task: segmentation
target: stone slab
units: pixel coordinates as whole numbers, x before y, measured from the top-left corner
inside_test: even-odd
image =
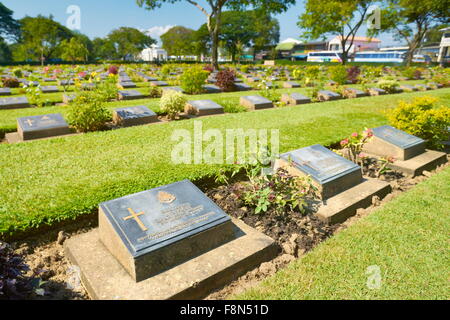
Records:
[[[298,105],[302,104],[311,103],[311,98],[310,98],[298,93],[293,93],[291,94],[283,94],[281,98],[281,101],[289,105]]]
[[[370,88],[368,89],[369,95],[374,96],[384,95],[388,93],[384,90],[380,88]]]
[[[133,107],[118,108],[113,111],[113,120],[115,124],[125,126],[125,127],[138,125],[142,125],[150,123],[157,122],[158,121],[157,114],[145,106],[131,106]]]
[[[432,90],[432,89],[429,85],[425,84],[416,84],[415,87],[420,91],[425,91]]]
[[[97,229],[68,239],[64,244],[66,253],[71,262],[80,268],[82,281],[91,298],[97,300],[171,300],[202,299],[215,290],[229,283],[245,273],[274,258],[278,252],[278,248],[273,240],[246,225],[242,221],[233,219],[235,239],[164,272],[143,281],[136,283],[99,240],[99,234]]]
[[[249,91],[253,89],[252,87],[244,83],[239,83],[235,82],[235,87],[237,91]]]
[[[129,273],[132,278],[138,282],[162,272],[227,242],[233,239],[234,235],[230,217],[192,183],[189,179],[99,204],[99,229],[101,241]]]
[[[211,84],[207,85],[204,85],[203,87],[207,94],[208,93],[220,93],[222,92],[221,88],[215,85]]]
[[[318,92],[318,97],[320,101],[326,101],[337,100],[341,98],[341,95],[337,93],[327,90],[322,90]]]
[[[250,110],[257,110],[261,109],[272,108],[274,107],[273,102],[261,96],[253,95],[251,96],[244,96],[240,98],[240,103],[243,107],[244,106]]]
[[[155,86],[163,87],[164,86],[168,86],[168,83],[164,81],[150,81],[150,85]]]
[[[326,199],[334,196],[358,184],[363,180],[361,170],[359,166],[320,145],[314,145],[309,147],[292,151],[281,155],[279,160],[276,161],[274,169],[280,168],[284,168],[293,175],[310,176],[319,190],[322,199]]]
[[[368,153],[383,157],[393,157],[396,159],[404,161],[412,158],[424,152],[425,151],[426,143],[424,140],[387,125],[379,127],[373,129],[373,138],[363,146],[363,150]]]
[[[44,93],[54,93],[59,92],[59,88],[56,86],[41,86],[41,91]]]
[[[27,97],[23,96],[19,97],[14,97],[0,98],[0,109],[13,109],[26,108],[30,107],[29,101],[28,101]]]
[[[299,88],[300,86],[300,84],[294,81],[285,81],[283,84],[283,88]]]
[[[401,89],[405,92],[409,92],[418,91],[418,88],[414,86],[408,85],[402,84],[404,85],[400,85],[400,89]]]
[[[179,93],[184,93],[184,91],[181,87],[175,86],[172,86],[168,87],[163,87],[162,90],[163,92],[173,90],[171,91],[181,92]]]
[[[375,179],[367,179],[361,183],[330,198],[325,201],[316,214],[321,220],[331,224],[339,223],[343,222],[352,216],[354,216],[359,208],[368,208],[372,203],[372,199],[375,195],[382,199],[391,192],[391,187],[389,183]]]
[[[433,170],[437,167],[447,162],[447,153],[430,150],[426,150],[425,152],[415,157],[405,161],[398,160],[391,164],[389,164],[389,167],[394,170],[399,171],[405,174],[405,175],[414,177],[415,176],[421,175],[423,171],[429,171]]]
[[[11,95],[11,89],[9,88],[0,88],[0,96],[7,96]]]
[[[127,82],[119,82],[119,85],[124,88],[136,88],[137,86],[134,82],[130,81],[125,81]]]
[[[357,98],[367,96],[367,94],[363,91],[358,89],[350,88],[346,88],[344,91],[344,96],[348,98]]]
[[[18,118],[17,123],[18,133],[22,140],[31,140],[43,138],[56,136],[65,135],[72,133],[72,132],[67,123],[61,114],[49,114],[45,115],[33,116]]]
[[[118,92],[119,98],[119,100],[129,100],[144,99],[145,97],[145,95],[140,92],[136,90],[122,90]]]
[[[201,116],[219,114],[223,114],[224,110],[222,106],[211,100],[190,100],[192,101],[188,101],[185,107],[185,112],[188,114],[197,116]]]

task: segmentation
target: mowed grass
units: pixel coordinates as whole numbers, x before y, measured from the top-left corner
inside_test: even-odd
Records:
[[[398,197],[351,227],[325,242],[310,253],[256,287],[234,298],[241,299],[285,299],[289,300],[324,299],[390,299],[394,300],[427,299],[433,300],[437,299],[448,300],[450,295],[449,275],[450,271],[448,231],[450,230],[450,167],[449,168]],[[366,269],[371,266],[376,266],[380,269],[381,280],[379,289],[369,289],[366,283],[375,284],[370,277],[375,275]]]
[[[5,133],[17,131],[17,118],[29,116],[41,115],[55,113],[61,113],[65,115],[67,111],[67,106],[61,105],[54,105],[40,108],[31,108],[4,110],[0,110],[0,139]],[[252,95],[258,95],[261,93],[256,90],[247,91],[212,94],[187,95],[188,100],[202,100],[206,99],[211,100],[222,105],[226,113],[243,112],[244,108],[239,107],[239,100],[241,96]],[[160,98],[151,99],[146,97],[145,99],[121,101],[114,101],[106,103],[106,107],[112,112],[115,108],[130,106],[144,105],[158,114],[162,114],[159,104]],[[63,92],[57,93],[42,94],[43,100],[49,100],[55,103],[61,103]],[[276,90],[279,94],[296,92],[308,96],[310,90],[306,88],[292,89],[287,89],[281,88]],[[144,94],[149,94],[150,83],[137,83],[138,88],[124,89],[125,90],[137,90]],[[412,81],[403,81],[399,83],[412,85],[425,82],[417,79]],[[361,85],[351,85],[352,88],[361,88]],[[283,81],[277,81],[278,85],[282,86]],[[257,86],[259,83],[253,83],[252,86]]]
[[[196,180],[215,175],[221,165],[200,164],[180,165],[172,162],[171,153],[178,141],[172,141],[171,137],[175,130],[182,129],[192,133],[194,129],[194,120],[186,120],[145,126],[23,143],[14,145],[0,144],[0,234],[9,235],[41,225],[72,218],[91,212],[101,202],[184,179]],[[280,151],[282,152],[319,143],[325,145],[334,143],[356,131],[385,124],[386,120],[381,111],[396,106],[398,101],[424,95],[422,92],[310,104],[294,107],[278,108],[258,111],[201,118],[203,130],[218,129],[223,133],[228,129],[280,129]],[[450,89],[429,91],[425,94],[439,97],[443,104],[450,105]]]

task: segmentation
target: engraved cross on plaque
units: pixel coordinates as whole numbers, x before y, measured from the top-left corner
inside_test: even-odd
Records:
[[[144,215],[144,212],[137,213],[137,214],[130,208],[128,208],[129,213],[130,211],[130,216],[123,218],[123,220],[128,221],[126,220],[134,219],[141,229],[143,231],[147,231],[148,229],[142,222],[139,217],[140,216]]]
[[[29,125],[30,127],[33,126],[33,120],[29,119],[26,120],[26,121]]]

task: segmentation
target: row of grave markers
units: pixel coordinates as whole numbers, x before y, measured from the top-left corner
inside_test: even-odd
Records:
[[[221,286],[230,282],[246,272],[275,257],[278,251],[274,240],[247,226],[241,221],[231,218],[191,182],[185,180],[99,204],[99,229],[70,239],[66,244],[66,250],[73,263],[79,266],[90,295],[97,299],[109,299],[113,297],[120,299],[198,299]],[[320,191],[322,201],[316,216],[329,223],[341,222],[355,214],[357,209],[371,206],[373,196],[384,197],[392,191],[388,183],[377,179],[364,179],[359,166],[320,145],[315,145],[282,154],[273,169],[284,168],[294,175],[309,176]],[[389,126],[382,126],[373,130],[374,138],[367,146],[365,151],[386,157],[394,153],[405,163],[410,162],[429,170],[447,161],[446,153],[437,153],[425,150],[425,141]]]

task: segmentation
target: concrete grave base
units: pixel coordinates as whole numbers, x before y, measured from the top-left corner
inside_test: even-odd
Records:
[[[269,261],[277,255],[278,248],[273,240],[248,226],[238,220],[232,219],[235,226],[236,239],[146,280],[136,283],[122,266],[109,252],[100,241],[98,229],[73,237],[65,242],[65,252],[72,263],[80,268],[82,282],[91,298],[97,300],[164,300],[175,299],[179,300],[196,299],[202,299],[214,290],[220,288],[264,262]]]
[[[372,197],[377,196],[381,199],[391,192],[391,186],[386,182],[375,179],[368,179],[370,180],[365,180],[361,183],[324,201],[322,206],[321,206],[316,214],[321,220],[331,224],[339,223],[343,222],[352,216],[354,216],[359,208],[368,208],[372,203]]]
[[[447,162],[447,154],[443,152],[434,151],[430,150],[426,150],[425,152],[410,159],[405,161],[398,160],[388,166],[392,169],[403,173],[408,176],[412,176],[412,177],[420,175],[424,171],[428,171],[433,170],[440,165]]]
[[[82,133],[73,133],[58,135],[48,137],[38,138],[30,140],[23,140],[21,136],[20,136],[18,132],[15,132],[11,133],[6,133],[5,135],[5,139],[8,144],[12,144],[26,142],[41,140],[45,140],[55,138],[61,137],[65,137],[77,135],[79,135]]]

